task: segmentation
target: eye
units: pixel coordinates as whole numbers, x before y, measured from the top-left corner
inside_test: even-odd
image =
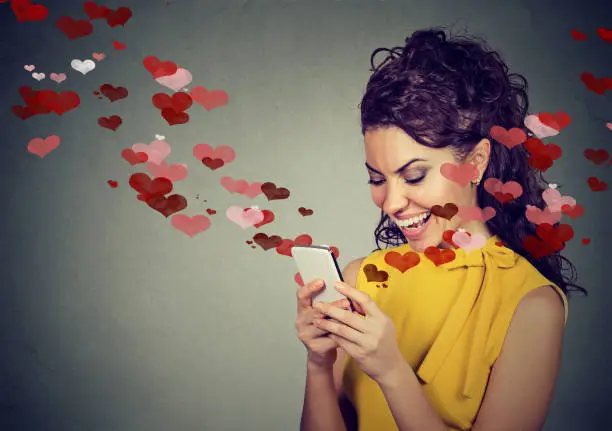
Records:
[[[425,175],[422,176],[418,178],[412,179],[405,178],[405,182],[411,184],[416,184],[421,182],[425,177]]]
[[[406,178],[404,180],[406,183],[411,184],[416,184],[421,182],[425,177],[425,175],[422,176],[414,179]],[[384,180],[374,180],[370,178],[368,181],[368,184],[376,186],[381,186],[384,182]]]

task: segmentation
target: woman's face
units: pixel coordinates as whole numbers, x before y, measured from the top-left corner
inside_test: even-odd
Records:
[[[421,251],[430,246],[449,247],[443,243],[443,232],[450,229],[455,230],[463,226],[470,232],[478,231],[487,234],[486,226],[480,221],[470,222],[471,228],[467,229],[466,224],[461,225],[461,219],[456,215],[449,220],[434,215],[429,212],[434,205],[443,206],[449,202],[459,206],[477,206],[476,187],[470,184],[464,187],[444,177],[439,170],[444,163],[459,163],[454,157],[450,147],[440,149],[430,148],[415,141],[401,129],[394,127],[387,127],[365,132],[366,166],[370,175],[372,199],[400,228],[412,248]],[[478,167],[481,178],[488,159],[488,153],[482,153],[483,145],[478,145],[464,163],[470,161]],[[430,214],[426,222],[419,221],[414,229],[401,227],[407,220],[398,219]],[[475,161],[470,160],[475,153]]]

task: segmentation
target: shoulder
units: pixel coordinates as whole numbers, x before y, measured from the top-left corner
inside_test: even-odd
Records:
[[[349,285],[356,286],[357,278],[360,269],[362,264],[366,257],[360,257],[362,258],[357,258],[351,261],[346,265],[342,271],[343,278]]]
[[[565,319],[565,303],[561,295],[555,286],[551,285],[544,285],[531,290],[522,297],[516,309],[515,315],[513,320],[520,319],[536,324],[540,322],[544,323],[548,322],[555,323],[560,323],[563,327]]]

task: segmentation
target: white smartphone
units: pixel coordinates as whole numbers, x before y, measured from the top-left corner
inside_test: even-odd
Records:
[[[322,279],[325,284],[324,289],[313,298],[313,304],[319,302],[333,302],[338,300],[347,299],[347,297],[338,292],[334,286],[335,281],[344,281],[339,267],[332,250],[328,246],[322,245],[294,245],[291,249],[293,257],[304,284],[309,282],[314,279]]]

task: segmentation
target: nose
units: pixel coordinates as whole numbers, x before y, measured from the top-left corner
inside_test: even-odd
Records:
[[[408,206],[409,200],[406,194],[405,188],[401,185],[394,182],[389,181],[386,190],[386,194],[385,199],[383,205],[383,209],[387,214],[392,215],[401,211]]]

